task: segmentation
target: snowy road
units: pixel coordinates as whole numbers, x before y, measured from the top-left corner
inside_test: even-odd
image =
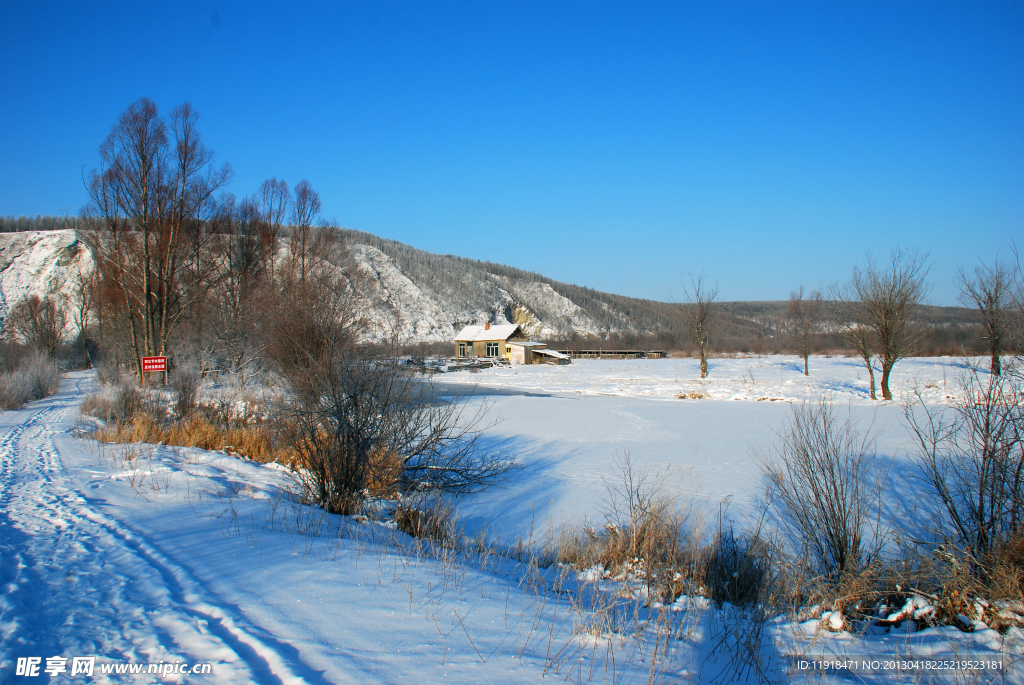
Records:
[[[479,561],[468,563],[403,549],[410,539],[385,526],[363,525],[294,503],[280,487],[287,481],[282,470],[217,453],[159,446],[106,446],[74,437],[80,400],[91,390],[91,375],[71,374],[58,394],[20,411],[0,412],[0,682],[45,682],[48,657],[64,657],[66,671],[48,679],[53,682],[361,683],[534,683],[543,680],[550,648],[573,641],[573,615],[566,611],[567,601],[526,583],[516,565],[496,570]],[[101,673],[101,665],[178,663],[214,665],[212,675],[164,676]],[[615,682],[646,682],[648,666],[626,663],[620,652]],[[97,657],[93,678],[70,677],[73,657]],[[16,676],[18,659],[41,657],[38,677]],[[135,460],[124,462],[125,450],[135,450]]]
[[[234,608],[207,594],[188,572],[124,522],[78,490],[61,463],[61,445],[68,440],[87,379],[79,373],[65,380],[60,394],[32,405],[29,409],[1,414],[0,454],[0,570],[4,591],[0,599],[0,674],[11,674],[17,657],[43,657],[62,656],[70,659],[74,656],[91,656],[137,663],[174,662],[214,662],[220,664],[215,682],[304,683],[294,674],[285,659],[253,634]],[[95,682],[105,680],[97,671]]]

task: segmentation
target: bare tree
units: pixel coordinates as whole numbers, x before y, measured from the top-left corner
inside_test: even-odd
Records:
[[[234,212],[231,232],[218,246],[225,251],[220,284],[214,290],[216,333],[229,369],[244,378],[247,366],[255,360],[259,347],[257,342],[260,320],[266,313],[262,306],[268,299],[269,271],[273,263],[268,254],[273,247],[256,197],[242,200]]]
[[[998,261],[990,267],[984,264],[975,268],[973,278],[965,273],[963,269],[959,269],[957,285],[960,291],[960,300],[965,306],[977,308],[980,315],[983,332],[983,339],[987,342],[991,358],[991,372],[996,375],[1001,375],[1001,356],[1011,305],[1012,272]]]
[[[835,284],[829,288],[829,294],[836,304],[833,315],[833,324],[847,342],[854,348],[864,364],[869,376],[870,399],[877,400],[875,372],[873,364],[876,346],[874,332],[870,325],[870,318],[867,310],[849,284]]]
[[[813,290],[805,299],[804,285],[801,285],[798,291],[791,291],[787,312],[788,317],[795,332],[801,355],[804,360],[804,375],[809,377],[809,358],[811,351],[811,337],[820,317],[821,309],[821,293]]]
[[[861,435],[849,416],[841,421],[832,404],[823,398],[820,402],[794,406],[792,420],[767,453],[757,455],[760,466],[768,481],[772,505],[777,512],[781,523],[799,544],[798,553],[818,572],[833,581],[859,571],[881,553],[886,537],[882,519],[881,488],[888,469],[876,456],[873,438],[869,434]]]
[[[87,342],[89,320],[93,307],[93,298],[95,290],[95,274],[93,270],[84,268],[80,261],[70,277],[73,291],[67,302],[71,313],[71,319],[77,332],[77,341],[84,356],[90,361]]]
[[[57,293],[52,293],[43,298],[38,295],[31,295],[14,306],[4,322],[4,327],[19,341],[32,347],[46,355],[52,360],[56,358],[57,347],[62,340],[67,321],[67,314]]]
[[[984,374],[977,368],[971,368],[960,378],[961,392],[957,394],[951,411],[932,408],[919,393],[904,405],[905,416],[918,442],[918,462],[941,505],[954,538],[979,562],[983,562],[1002,545],[1024,532],[1024,379],[1018,373]]]
[[[1022,267],[1021,256],[1015,243],[1011,242],[1011,248],[1014,255],[1014,261],[1008,269],[1010,277],[1010,284],[1008,290],[1008,316],[1005,325],[1008,341],[1013,348],[1015,356],[1018,361],[1024,352],[1024,267]]]
[[[260,211],[267,233],[267,253],[271,278],[273,278],[275,271],[275,263],[279,237],[284,220],[291,203],[291,195],[286,182],[282,179],[271,178],[264,181],[258,191],[258,199]]]
[[[710,330],[712,323],[713,303],[718,294],[718,287],[709,283],[705,275],[702,273],[695,276],[691,275],[689,279],[689,286],[684,281],[684,294],[686,302],[682,305],[684,317],[692,339],[698,350],[700,360],[701,378],[706,378],[709,372],[707,358],[710,340]]]
[[[889,384],[891,371],[897,361],[913,353],[920,338],[921,330],[915,323],[916,314],[927,293],[926,279],[929,269],[926,255],[895,249],[886,264],[879,265],[869,255],[867,268],[863,271],[855,267],[849,288],[860,303],[860,310],[865,318],[865,323],[872,328],[882,366],[881,390],[884,401],[893,399]]]
[[[292,204],[292,219],[293,229],[291,249],[292,259],[299,259],[301,279],[305,281],[307,268],[307,257],[310,247],[314,240],[313,228],[320,218],[321,202],[319,195],[313,188],[308,180],[303,180],[296,185],[294,191],[294,200]]]
[[[156,105],[146,98],[133,103],[119,119],[100,148],[101,168],[92,172],[86,186],[91,200],[86,213],[101,222],[104,229],[88,237],[101,279],[106,279],[100,290],[118,302],[119,321],[127,327],[124,338],[141,381],[141,356],[167,354],[169,337],[186,309],[211,285],[210,276],[217,271],[214,265],[199,263],[210,252],[202,248],[205,222],[220,212],[214,196],[231,178],[230,167],[213,168],[213,153],[203,145],[196,127],[198,115],[187,102],[173,110],[169,125],[158,114]]]

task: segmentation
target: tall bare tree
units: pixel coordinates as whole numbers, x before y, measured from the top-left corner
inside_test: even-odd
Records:
[[[973,277],[968,275],[963,269],[959,269],[957,283],[960,293],[960,301],[966,306],[975,308],[979,311],[983,332],[983,339],[987,342],[991,359],[991,372],[995,375],[1000,375],[1002,371],[1001,357],[1011,307],[1013,275],[1009,269],[997,261],[991,267],[984,264],[975,268]]]
[[[701,274],[690,276],[688,286],[684,281],[684,295],[686,301],[683,305],[683,313],[693,341],[697,347],[700,360],[701,378],[706,378],[709,372],[707,358],[710,341],[710,329],[712,325],[713,303],[718,294],[718,287],[709,283],[705,275]]]
[[[269,269],[272,279],[275,272],[275,263],[279,237],[285,217],[291,204],[291,195],[287,183],[282,179],[271,178],[264,181],[258,190],[257,197],[261,216],[267,231],[267,252]]]
[[[855,350],[863,362],[868,373],[870,396],[872,400],[877,400],[877,387],[873,362],[876,352],[875,334],[869,322],[870,318],[864,303],[859,300],[856,293],[849,284],[835,284],[829,288],[829,295],[836,303],[832,323],[844,338]]]
[[[67,303],[71,312],[71,319],[77,331],[77,341],[83,354],[90,362],[87,341],[89,319],[93,308],[93,298],[95,291],[95,270],[86,269],[80,261],[71,276],[73,292]]]
[[[314,232],[314,226],[320,218],[321,202],[319,195],[313,188],[308,180],[302,180],[295,186],[292,207],[292,217],[293,231],[291,249],[292,258],[299,260],[301,278],[305,281],[307,270],[307,256],[312,243],[315,239]]]
[[[889,384],[891,372],[897,361],[913,353],[921,335],[921,329],[916,324],[915,318],[928,290],[926,279],[929,269],[926,255],[896,248],[891,254],[887,262],[880,265],[869,256],[867,266],[863,271],[855,266],[850,284],[851,289],[860,303],[868,325],[873,329],[882,366],[881,390],[884,401],[893,399]]]
[[[220,213],[214,195],[225,186],[231,176],[230,166],[213,167],[213,152],[204,146],[196,127],[198,115],[188,102],[173,110],[169,124],[159,116],[155,103],[145,98],[133,103],[121,116],[100,148],[101,167],[91,173],[86,186],[91,200],[86,212],[101,222],[104,228],[89,237],[100,277],[108,280],[100,290],[117,299],[128,350],[141,380],[141,356],[167,354],[169,338],[183,313],[210,285],[210,276],[217,271],[212,265],[191,262],[205,258],[209,251],[202,249],[205,222]]]
[[[811,336],[820,319],[821,309],[821,295],[819,291],[812,291],[805,299],[805,290],[802,284],[797,291],[791,291],[787,311],[787,315],[794,330],[800,351],[800,353],[804,360],[804,375],[809,377],[809,358],[811,351]]]

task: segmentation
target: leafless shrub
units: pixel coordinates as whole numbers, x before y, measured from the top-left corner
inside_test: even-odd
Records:
[[[467,398],[443,398],[429,382],[414,377],[391,359],[372,349],[355,346],[294,380],[295,398],[289,411],[293,432],[290,440],[299,458],[297,475],[304,498],[333,512],[348,513],[354,510],[371,487],[382,493],[434,490],[463,493],[482,490],[516,465],[506,455],[480,448],[482,410],[470,411]]]
[[[124,382],[125,374],[124,370],[118,364],[106,359],[94,361],[93,367],[96,371],[96,378],[103,384],[107,386],[119,385]]]
[[[774,547],[760,528],[753,531],[743,531],[737,535],[731,525],[726,528],[720,520],[718,527],[706,556],[705,585],[710,598],[719,604],[726,603],[743,607],[751,606],[761,603],[767,604],[776,560]]]
[[[778,442],[767,451],[756,455],[769,486],[769,505],[783,528],[795,541],[795,558],[832,583],[858,573],[879,557],[886,539],[882,516],[881,487],[888,470],[876,456],[871,434],[862,436],[850,417],[841,421],[834,406],[824,398],[816,403],[794,405],[791,423],[778,435]]]
[[[700,542],[702,522],[693,507],[681,506],[669,487],[669,474],[638,466],[627,451],[615,460],[616,473],[606,480],[605,525],[601,531],[586,527],[579,528],[561,536],[557,560],[583,569],[600,565],[613,576],[632,582],[642,583],[652,601],[670,602],[685,592],[697,592],[703,581],[703,552]]]
[[[1000,598],[1014,598],[1018,600],[1024,600],[1024,533],[1017,532],[994,548],[990,556],[989,570],[986,574],[989,587],[989,596]],[[1017,612],[1023,615],[1024,612]]]
[[[152,408],[138,387],[127,378],[122,384],[115,386],[114,397],[111,407],[111,416],[107,419],[122,423],[131,421],[138,415]]]
[[[945,517],[945,527],[939,534],[950,534],[955,544],[965,550],[980,575],[987,575],[985,562],[1012,540],[1018,540],[1024,532],[1024,379],[1017,368],[1011,367],[999,375],[971,367],[960,378],[960,390],[950,412],[930,407],[918,393],[909,398],[904,407],[907,422],[918,443],[918,462]]]

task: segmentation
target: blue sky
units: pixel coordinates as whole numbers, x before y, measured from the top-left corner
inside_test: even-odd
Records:
[[[227,3],[23,3],[6,1],[0,16],[0,215],[77,212],[85,200],[81,174],[98,163],[97,148],[122,110],[139,97],[151,97],[165,113],[187,99],[200,111],[203,138],[236,172],[231,191],[248,195],[267,177],[310,181],[323,197],[324,214],[342,224],[434,251],[505,263],[598,289],[661,300],[681,296],[680,276],[702,270],[719,283],[722,299],[781,299],[802,283],[810,288],[845,278],[868,250],[882,257],[897,244],[931,253],[935,304],[953,304],[955,269],[1010,255],[1010,239],[1024,246],[1024,3],[717,2],[615,3],[590,2],[282,3],[259,8]]]

